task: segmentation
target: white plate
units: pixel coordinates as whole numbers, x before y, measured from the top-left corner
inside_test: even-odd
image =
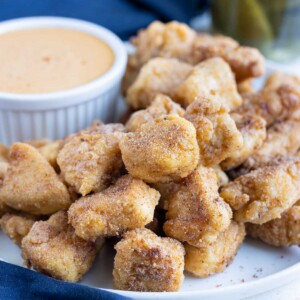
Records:
[[[144,293],[111,290],[128,297],[135,299],[221,299],[239,299],[256,295],[281,286],[291,282],[299,276],[300,270],[300,250],[298,247],[282,248],[277,248],[266,245],[256,240],[248,239],[241,248],[233,263],[222,273],[206,279],[198,279],[186,274],[184,282],[180,291],[176,293]],[[103,288],[108,290],[112,289],[112,271],[114,251],[112,244],[108,244],[101,252],[92,268],[81,283],[98,288]],[[15,245],[0,231],[0,259],[21,266],[23,261],[20,255],[20,249]]]

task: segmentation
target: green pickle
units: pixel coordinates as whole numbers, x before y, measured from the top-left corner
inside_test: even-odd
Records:
[[[213,0],[211,9],[213,24],[213,31],[230,36],[237,40],[242,44],[259,48],[266,57],[278,61],[285,61],[293,59],[300,55],[300,0]]]

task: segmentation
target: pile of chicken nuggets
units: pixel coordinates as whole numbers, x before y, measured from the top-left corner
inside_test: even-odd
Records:
[[[223,271],[232,261],[247,234],[275,246],[300,245],[300,172],[300,79],[293,75],[273,73],[259,91],[253,91],[252,80],[264,74],[264,59],[256,49],[241,46],[230,38],[197,33],[186,25],[176,22],[166,23],[154,22],[132,39],[137,51],[130,56],[123,84],[124,97],[132,113],[124,124],[104,124],[98,121],[89,128],[73,134],[60,141],[39,140],[13,144],[10,148],[0,146],[0,209],[2,230],[21,248],[26,265],[55,278],[67,281],[79,281],[89,269],[107,239],[116,241],[113,273],[115,289],[137,291],[178,291],[184,279],[184,272],[203,278]]]

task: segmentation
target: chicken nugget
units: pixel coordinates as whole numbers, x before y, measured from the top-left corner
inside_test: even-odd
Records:
[[[245,227],[243,223],[239,223],[232,221],[230,225],[224,232],[220,233],[217,239],[212,243],[206,246],[200,247],[195,247],[188,244],[187,243],[184,245],[186,253],[185,260],[185,270],[195,276],[203,278],[210,276],[217,273],[223,272],[228,265],[232,262],[236,254],[244,239],[245,235]]]
[[[243,164],[244,169],[252,170],[264,165],[272,161],[277,156],[283,156],[294,155],[298,150],[300,146],[300,121],[288,120],[289,121],[280,122],[270,127],[267,131],[267,136],[262,146],[249,157],[247,159]]]
[[[57,162],[57,158],[59,151],[60,150],[62,141],[61,140],[57,140],[57,141],[52,142],[38,148],[39,152],[43,155],[54,169],[58,171],[59,169]]]
[[[222,102],[222,100],[216,97],[205,98],[201,97],[195,100],[188,106],[184,117],[191,122],[196,127],[197,139],[200,151],[200,164],[207,166],[215,166],[228,157],[234,152],[242,148],[243,144],[243,139],[242,135],[237,128],[235,122],[231,117],[226,106]]]
[[[235,220],[241,222],[248,222],[256,224],[262,224],[279,217],[283,212],[291,207],[296,201],[300,199],[300,162],[286,161],[276,165],[263,167],[255,170],[245,175],[239,177],[222,188],[219,195],[236,211],[234,215]]]
[[[247,232],[248,235],[254,238],[258,238],[268,244],[279,247],[286,246],[296,245],[300,246],[300,206],[295,205],[282,214],[280,218],[274,219],[268,222],[261,225],[248,223],[246,226]]]
[[[256,48],[240,46],[236,41],[228,37],[220,35],[213,36],[208,34],[198,34],[195,40],[193,47],[193,59],[195,63],[214,57],[219,57],[225,60],[230,66],[232,70],[235,74],[237,81],[242,81],[246,79],[254,77],[258,77],[264,74],[265,70],[265,65],[264,58],[260,52]]]
[[[123,238],[115,247],[117,253],[115,257],[113,273],[114,279],[114,287],[117,289],[133,291],[164,292],[178,291],[183,281],[184,277],[183,271],[184,267],[184,247],[176,240],[169,238],[160,238],[148,229],[136,229],[126,233]]]
[[[173,93],[173,99],[184,107],[186,107],[194,101],[198,97],[203,97],[210,98],[217,95],[230,110],[236,108],[242,104],[242,99],[237,90],[237,86],[232,72],[228,64],[221,58],[218,57],[209,59],[195,66],[188,76],[184,81],[177,83],[174,87],[176,88]]]
[[[296,77],[297,76],[281,73],[275,73],[269,77],[264,87],[256,93],[247,93],[242,95],[243,99],[243,105],[236,110],[239,113],[251,113],[260,116],[266,120],[268,126],[269,126],[277,122],[292,119],[297,119],[297,112],[299,115],[300,107],[300,78]]]
[[[3,185],[0,191],[0,199],[6,204],[14,209],[37,215],[45,215],[50,214],[62,209],[67,209],[71,203],[69,194],[66,187],[59,179],[54,170],[45,158],[40,154],[38,150],[28,144],[22,143],[15,143],[11,148],[9,159],[9,166],[3,181]]]
[[[92,242],[86,241],[75,235],[74,230],[71,225],[68,225],[67,214],[68,213],[60,211],[53,215],[46,221],[35,222],[30,231],[22,240],[22,255],[28,265],[33,267],[37,271],[61,280],[73,282],[79,281],[90,268],[96,256],[99,246],[104,243],[103,239],[98,241],[98,245]]]
[[[178,86],[188,75],[192,70],[192,66],[173,58],[153,58],[142,67],[136,79],[127,91],[125,100],[130,107],[134,109],[143,109],[149,106],[152,102],[155,95],[160,93],[168,95],[172,97],[172,94],[176,86]]]
[[[6,146],[2,144],[0,144],[0,162],[6,162],[8,161],[9,151],[9,147]]]
[[[115,184],[103,191],[92,195],[83,197],[72,204],[68,212],[69,221],[75,229],[77,235],[86,240],[94,240],[100,236],[118,236],[127,230],[136,228],[143,227],[153,220],[154,211],[159,199],[160,193],[146,185],[143,181],[136,179],[129,175],[125,175],[118,180]]]
[[[152,121],[156,118],[171,114],[175,114],[181,117],[184,115],[184,109],[181,108],[180,105],[174,102],[167,95],[159,94],[155,96],[153,101],[148,108],[144,110],[140,110],[132,114],[127,122],[125,126],[127,131],[131,132],[135,131],[144,124],[148,122]]]
[[[5,213],[0,220],[1,229],[13,242],[19,246],[21,246],[21,243],[23,239],[29,232],[35,221],[35,219],[33,216],[23,215],[19,215],[11,213]]]
[[[146,123],[138,130],[132,133],[127,134],[120,140],[120,146],[124,163],[126,168],[131,175],[150,183],[165,182],[174,180],[178,180],[187,176],[196,168],[199,160],[199,149],[196,137],[196,131],[193,125],[188,121],[176,115],[170,115],[163,117],[157,118],[152,122]]]
[[[237,83],[237,87],[239,94],[248,94],[255,93],[255,89],[254,89],[252,84],[253,80],[253,78],[248,78],[250,79],[247,79]]]
[[[234,113],[230,116],[235,122],[238,129],[241,133],[243,137],[243,147],[236,151],[232,151],[231,155],[224,160],[221,165],[224,170],[228,170],[240,165],[258,149],[261,148],[266,138],[266,121],[262,118],[258,116],[251,114],[240,114]]]
[[[129,56],[127,67],[123,82],[123,90],[126,90],[134,81],[141,67],[151,59],[155,57],[176,58],[188,62],[192,60],[193,43],[196,36],[196,32],[185,24],[174,21],[164,24],[158,21],[154,21],[147,28],[139,31],[137,36],[130,40],[135,47],[135,52]]]
[[[232,212],[229,206],[219,195],[218,190],[217,178],[213,169],[200,166],[193,173],[183,180],[176,192],[168,199],[168,208],[166,216],[167,221],[164,225],[164,231],[167,236],[174,238],[182,242],[186,242],[196,247],[212,243],[216,240],[219,234],[227,229],[231,220]]]
[[[57,158],[57,162],[61,170],[64,179],[70,186],[74,187],[76,192],[84,196],[92,192],[99,192],[107,187],[119,177],[123,166],[119,144],[122,133],[117,131],[110,133],[92,133],[91,130],[89,134],[83,132],[70,138],[59,153]]]

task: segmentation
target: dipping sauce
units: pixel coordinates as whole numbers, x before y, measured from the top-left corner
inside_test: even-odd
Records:
[[[44,28],[40,29],[21,30],[6,33],[0,35],[0,92],[20,93],[24,94],[33,93],[45,93],[61,91],[82,85],[91,81],[99,77],[108,71],[111,67],[114,61],[114,55],[112,49],[103,41],[98,38],[87,33],[70,29],[58,28]]]

